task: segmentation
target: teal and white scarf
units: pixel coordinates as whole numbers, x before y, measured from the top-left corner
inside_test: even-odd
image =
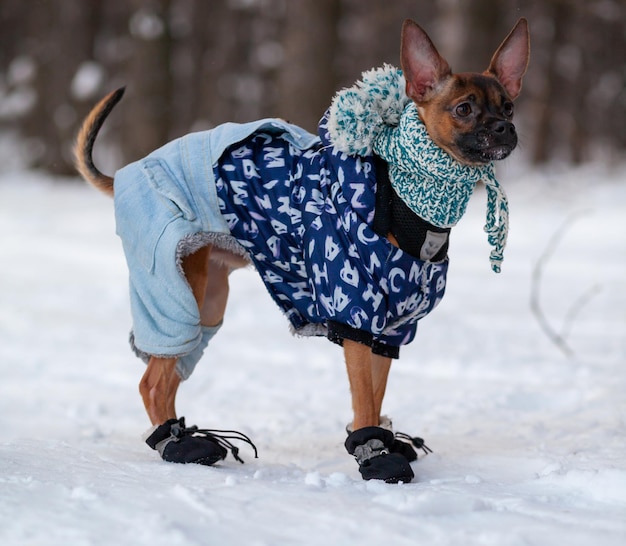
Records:
[[[496,179],[493,162],[478,166],[470,166],[460,163],[431,140],[413,102],[405,95],[405,81],[401,71],[389,65],[365,73],[355,85],[338,93],[333,100],[329,115],[329,130],[333,144],[342,152],[352,155],[377,154],[388,163],[391,183],[401,199],[419,216],[434,225],[447,228],[456,225],[463,215],[477,182],[482,181],[487,189],[487,209],[485,229],[489,243],[493,248],[490,255],[492,269],[499,274],[508,232],[508,203],[504,191]]]

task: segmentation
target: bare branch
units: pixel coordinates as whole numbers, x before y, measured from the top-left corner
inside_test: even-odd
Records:
[[[604,289],[600,284],[595,284],[578,298],[577,298],[568,311],[564,319],[561,331],[561,337],[565,339],[568,337],[576,318],[585,306]]]
[[[583,210],[570,215],[557,230],[550,239],[545,249],[537,261],[533,270],[531,281],[530,308],[540,326],[548,338],[569,358],[573,357],[573,352],[566,340],[566,335],[570,328],[573,320],[583,306],[596,294],[600,291],[600,287],[596,286],[577,299],[566,315],[565,325],[559,333],[549,322],[541,306],[541,286],[544,267],[553,255],[562,238],[572,224],[583,216],[589,214],[591,210]]]

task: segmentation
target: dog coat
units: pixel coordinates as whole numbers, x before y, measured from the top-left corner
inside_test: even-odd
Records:
[[[288,318],[294,331],[302,335],[327,335],[335,342],[348,337],[371,345],[375,352],[397,357],[399,347],[413,340],[417,322],[437,305],[444,293],[447,261],[431,262],[406,254],[373,230],[376,193],[376,170],[373,156],[356,157],[337,152],[329,142],[324,119],[320,127],[320,138],[276,118],[245,124],[224,124],[212,130],[189,134],[173,141],[144,158],[121,169],[115,176],[115,204],[116,230],[122,241],[129,269],[133,347],[139,355],[176,356],[193,355],[190,370],[200,358],[203,338],[198,307],[180,266],[182,257],[209,243],[249,257],[259,271],[270,294]]]
[[[228,148],[214,168],[220,208],[233,236],[248,252],[272,297],[288,318],[295,333],[327,335],[333,341],[339,342],[346,337],[370,345],[375,353],[397,357],[397,347],[408,343],[414,338],[417,321],[430,312],[443,296],[447,260],[436,263],[417,258],[397,248],[372,228],[375,215],[377,181],[376,164],[372,155],[363,157],[347,155],[336,150],[329,140],[326,115],[319,126],[320,140],[307,149],[298,149],[276,134],[258,133]]]

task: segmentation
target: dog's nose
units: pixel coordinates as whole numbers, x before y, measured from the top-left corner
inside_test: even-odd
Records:
[[[498,120],[493,123],[491,128],[492,132],[498,135],[503,136],[508,136],[506,135],[512,136],[516,134],[516,130],[514,125],[510,122],[505,120]]]

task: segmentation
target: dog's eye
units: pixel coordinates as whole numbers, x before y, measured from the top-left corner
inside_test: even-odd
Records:
[[[472,111],[472,109],[470,103],[466,102],[456,105],[455,112],[459,117],[466,117],[470,115]]]
[[[510,117],[513,115],[514,111],[514,107],[513,103],[509,102],[505,102],[503,106],[503,113],[506,117]]]

